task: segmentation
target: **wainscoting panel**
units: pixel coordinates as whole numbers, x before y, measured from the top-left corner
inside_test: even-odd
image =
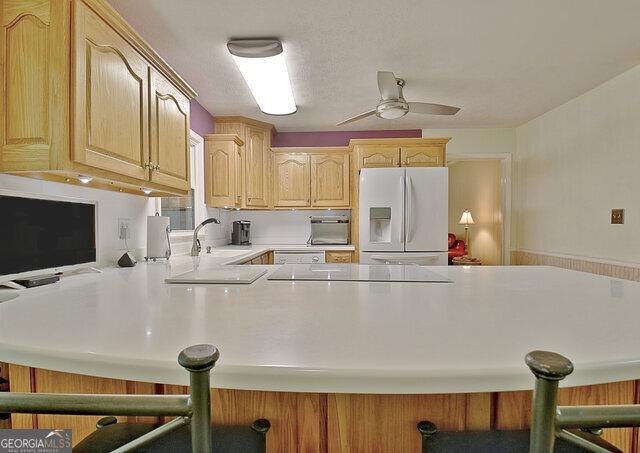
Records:
[[[529,251],[512,251],[512,264],[521,265],[543,265],[552,266],[622,279],[640,281],[640,265],[607,262],[603,260],[576,257],[542,253]]]

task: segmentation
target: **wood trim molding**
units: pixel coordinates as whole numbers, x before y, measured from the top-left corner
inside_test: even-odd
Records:
[[[240,146],[244,145],[244,141],[236,134],[207,134],[203,136],[204,141],[233,141]]]
[[[446,145],[451,139],[451,137],[445,137],[443,138],[393,138],[371,139],[351,139],[349,143],[349,147],[352,147],[356,145],[386,145],[397,146],[399,147],[405,145]]]
[[[293,154],[330,154],[334,153],[339,154],[348,154],[350,151],[349,147],[271,147],[271,151],[276,154],[280,153]]]
[[[640,281],[640,264],[617,262],[585,257],[531,251],[527,250],[516,250],[512,252],[512,263],[519,265],[541,265],[552,266],[616,278],[635,281]]]
[[[89,7],[112,27],[116,32],[139,52],[145,59],[151,63],[174,85],[186,96],[191,99],[197,97],[197,92],[159,55],[153,49],[126,21],[114,8],[105,1],[101,0],[79,0]]]
[[[215,116],[215,124],[222,123],[242,123],[268,129],[274,132],[275,128],[272,124],[250,118],[242,116]]]

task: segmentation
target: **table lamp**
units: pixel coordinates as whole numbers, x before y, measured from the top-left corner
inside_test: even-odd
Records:
[[[463,212],[459,222],[459,224],[465,224],[465,252],[468,252],[470,249],[468,229],[469,229],[469,225],[473,225],[474,223],[471,213],[467,208]]]

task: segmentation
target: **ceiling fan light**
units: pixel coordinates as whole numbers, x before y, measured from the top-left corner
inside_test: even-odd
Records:
[[[386,119],[397,119],[402,117],[407,114],[408,110],[408,106],[404,103],[400,101],[390,101],[385,103],[381,104],[377,107],[376,115],[381,118]]]
[[[241,73],[261,111],[266,114],[275,115],[283,115],[295,113],[297,110],[281,43],[276,40],[233,40],[226,45]]]

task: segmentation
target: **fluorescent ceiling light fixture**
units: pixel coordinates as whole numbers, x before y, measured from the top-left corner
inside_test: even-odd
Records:
[[[228,41],[227,46],[260,109],[264,113],[272,115],[283,115],[295,113],[297,109],[295,102],[283,52],[282,44],[278,40],[268,39],[247,39]]]
[[[86,184],[92,181],[93,178],[89,176],[80,175],[79,174],[78,179],[81,183]]]

